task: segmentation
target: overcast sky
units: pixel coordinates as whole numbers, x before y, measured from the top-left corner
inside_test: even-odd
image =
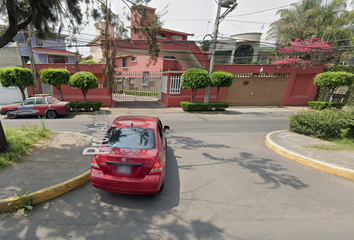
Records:
[[[189,40],[202,40],[207,33],[212,34],[214,26],[217,10],[217,0],[151,0],[148,6],[156,9],[156,12],[161,12],[165,7],[167,12],[162,18],[164,23],[163,28],[195,34],[194,38],[189,36]],[[219,36],[228,37],[235,34],[250,32],[263,32],[262,41],[270,42],[270,40],[265,40],[267,32],[271,23],[279,19],[279,16],[275,14],[279,9],[289,7],[290,4],[300,2],[295,0],[237,0],[238,4],[237,8],[224,19],[219,26]],[[94,22],[92,21],[89,26],[84,29],[79,37],[80,41],[79,44],[84,44],[92,40],[95,36]],[[122,0],[112,0],[112,10],[116,13],[121,15],[124,11],[129,13],[129,9],[125,8]],[[89,48],[80,48],[79,51],[85,56],[89,55]],[[130,25],[129,21],[125,21],[126,25]],[[223,13],[227,8],[222,8]],[[76,51],[72,47],[70,51]]]

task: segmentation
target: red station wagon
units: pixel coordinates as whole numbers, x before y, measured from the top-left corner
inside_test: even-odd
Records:
[[[19,104],[14,104],[6,106],[0,108],[0,115],[7,115],[8,118],[13,119],[19,116],[40,115],[44,115],[48,118],[52,119],[57,117],[57,115],[66,114],[70,109],[70,102],[63,102],[51,96],[34,96],[36,97],[31,97],[27,99]]]
[[[165,137],[165,131],[169,130],[169,126],[163,126],[159,118],[154,117],[136,116],[117,117],[109,127],[106,136],[103,140],[102,145],[98,150],[103,154],[97,154],[93,156],[91,164],[91,182],[94,187],[108,191],[113,192],[131,194],[157,194],[163,185],[165,177],[166,165],[166,159],[165,155],[167,144]]]

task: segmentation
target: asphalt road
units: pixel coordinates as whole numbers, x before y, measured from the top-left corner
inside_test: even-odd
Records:
[[[264,143],[266,134],[276,130],[287,129],[287,116],[294,111],[286,109],[255,109],[241,114],[189,114],[177,111],[168,112],[158,109],[114,109],[107,113],[108,123],[118,115],[127,114],[151,115],[160,117],[163,123],[172,127],[167,135],[168,143],[167,157],[168,161],[165,186],[161,193],[151,196],[135,196],[111,193],[93,188],[90,183],[50,201],[35,206],[33,216],[26,218],[17,215],[0,221],[0,239],[182,239],[353,239],[354,225],[354,182],[307,167],[278,155],[267,148]],[[93,134],[88,128],[94,125],[94,115],[75,115],[45,121],[48,128],[58,131],[70,131]],[[2,118],[2,125],[19,125],[23,123],[41,123],[36,118],[25,118],[10,120]]]

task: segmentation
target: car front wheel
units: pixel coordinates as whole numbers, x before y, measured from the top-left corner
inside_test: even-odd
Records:
[[[7,113],[7,117],[10,119],[14,119],[18,116],[17,115],[15,111],[8,111]]]
[[[46,118],[53,119],[57,117],[57,113],[54,111],[48,111],[46,115],[48,117]]]

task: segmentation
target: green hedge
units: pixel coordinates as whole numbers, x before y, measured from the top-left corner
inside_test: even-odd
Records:
[[[217,103],[213,102],[214,103],[206,103],[208,104],[197,102],[192,102],[194,103],[188,102],[182,102],[180,103],[183,110],[188,112],[189,111],[225,111],[226,108],[228,108],[229,104],[225,102],[221,102]]]
[[[157,92],[142,91],[128,90],[124,90],[124,91],[120,89],[114,90],[114,93],[117,94],[121,94],[123,93],[127,95],[131,95],[144,96],[153,96],[158,97],[159,93]]]
[[[102,105],[104,103],[102,102],[81,102],[78,101],[74,102],[70,102],[71,111],[76,112],[89,112],[98,111]]]
[[[340,108],[344,106],[345,105],[344,103],[336,102],[330,102],[314,101],[310,101],[312,102],[308,102],[308,104],[311,110],[312,109],[317,110],[321,110],[327,108]]]
[[[342,131],[349,128],[348,113],[338,110],[334,110],[326,109],[322,111],[302,111],[298,113],[290,115],[288,120],[289,122],[289,129],[293,132],[310,136],[323,139],[337,138],[341,135]]]

